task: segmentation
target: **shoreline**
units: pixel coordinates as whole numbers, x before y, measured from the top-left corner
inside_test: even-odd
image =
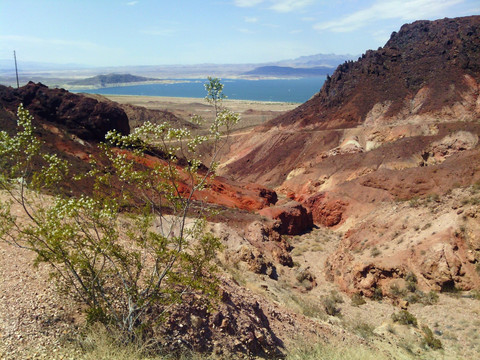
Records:
[[[134,100],[145,100],[165,102],[172,103],[188,104],[194,102],[203,104],[208,105],[207,101],[203,98],[193,97],[182,97],[166,96],[144,95],[135,95],[101,94],[96,94],[107,98],[114,101],[120,100],[124,100],[123,103],[130,103]],[[303,103],[297,102],[267,101],[255,100],[231,99],[224,99],[221,101],[227,104],[240,104],[247,105],[251,104],[253,105],[257,104],[262,105],[299,105]]]

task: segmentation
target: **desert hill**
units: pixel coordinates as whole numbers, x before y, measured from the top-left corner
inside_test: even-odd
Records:
[[[100,75],[96,76],[74,81],[69,82],[68,86],[74,86],[78,85],[83,86],[97,86],[104,87],[110,85],[110,86],[114,85],[130,83],[145,82],[147,81],[158,80],[158,79],[151,78],[129,74],[124,74],[110,73],[112,74]]]
[[[401,113],[402,118],[439,111],[443,106],[451,106],[463,100],[462,95],[472,89],[471,77],[478,83],[479,78],[480,54],[478,38],[480,34],[478,16],[434,21],[419,21],[402,26],[398,33],[394,32],[384,47],[375,51],[369,50],[356,61],[350,61],[338,66],[333,74],[326,82],[319,93],[296,110],[271,122],[268,126],[285,126],[297,123],[302,125],[326,128],[352,127],[365,122],[369,113],[375,105],[380,106],[383,116],[391,118]]]
[[[375,288],[387,294],[392,281],[404,278],[408,272],[414,272],[425,290],[446,288],[479,289],[480,275],[477,270],[480,259],[480,230],[478,220],[477,190],[480,179],[480,99],[480,15],[462,18],[415,22],[402,26],[398,33],[394,33],[384,47],[374,51],[368,50],[358,61],[341,64],[324,85],[318,94],[301,106],[261,126],[233,145],[223,164],[223,174],[232,178],[257,182],[274,187],[279,194],[299,202],[312,213],[314,224],[333,227],[345,235],[337,250],[326,262],[329,279],[338,283],[343,290],[373,296]]]
[[[270,121],[261,127],[240,146],[234,146],[225,167],[225,173],[240,178],[254,179],[274,186],[280,185],[294,169],[315,167],[333,154],[367,152],[387,143],[423,135],[435,135],[437,130],[432,130],[439,123],[449,123],[452,127],[455,122],[475,121],[479,115],[478,97],[479,67],[479,16],[433,21],[420,21],[404,26],[398,33],[394,33],[385,46],[376,51],[368,51],[357,62],[347,62],[339,66],[317,95],[291,112]],[[372,158],[370,154],[362,158]]]

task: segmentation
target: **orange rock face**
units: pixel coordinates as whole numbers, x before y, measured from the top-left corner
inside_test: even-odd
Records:
[[[308,198],[303,204],[311,211],[314,223],[318,225],[322,225],[327,227],[331,227],[339,224],[343,220],[344,213],[348,205],[349,204],[341,200],[327,200],[325,193],[319,193]]]
[[[280,222],[279,234],[297,235],[312,229],[313,225],[313,221],[312,214],[299,203],[294,201],[292,201],[283,205],[265,208],[259,211],[259,214],[268,218],[281,221]]]

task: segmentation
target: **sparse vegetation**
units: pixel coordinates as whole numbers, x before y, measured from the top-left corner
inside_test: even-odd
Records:
[[[381,253],[381,252],[376,246],[372,248],[370,254],[372,257],[376,257],[380,255]]]
[[[434,337],[432,330],[426,325],[422,325],[421,330],[422,328],[423,335],[422,346],[426,347],[427,346],[431,349],[436,350],[441,349],[443,348],[442,344],[440,340]]]
[[[374,336],[374,331],[375,327],[373,325],[363,322],[356,322],[353,327],[353,331],[363,338],[366,339],[370,338],[370,337]]]
[[[426,305],[432,305],[437,303],[439,299],[439,298],[438,294],[434,291],[432,290],[427,293],[424,293],[424,292],[420,290],[416,290],[415,292],[408,295],[403,299],[407,300],[410,303],[420,303]]]
[[[328,296],[324,296],[322,300],[322,303],[324,307],[325,312],[329,315],[332,316],[337,316],[340,314],[341,310],[336,304],[343,303],[343,300],[340,295],[336,292],[332,291]]]
[[[380,301],[383,299],[383,292],[381,288],[377,287],[375,289],[374,287],[372,298],[373,300]]]
[[[416,327],[418,326],[418,322],[415,316],[406,310],[401,310],[400,312],[392,314],[392,316],[391,317],[393,321],[403,325],[412,325]]]
[[[51,266],[52,275],[63,292],[84,305],[88,323],[100,322],[110,330],[117,330],[123,341],[132,341],[151,331],[167,313],[172,304],[180,303],[185,292],[197,291],[213,297],[216,287],[214,258],[221,241],[205,231],[204,206],[194,204],[194,193],[207,187],[216,167],[215,161],[222,142],[222,133],[238,121],[238,116],[220,107],[223,86],[218,79],[210,79],[206,86],[207,96],[215,111],[216,120],[210,127],[210,136],[192,136],[188,130],[171,128],[168,124],[154,125],[148,122],[127,136],[114,132],[107,133],[107,140],[122,151],[105,144],[100,146],[103,158],[91,160],[91,171],[84,176],[73,176],[70,163],[54,154],[42,152],[42,145],[35,135],[32,118],[21,105],[18,110],[18,133],[12,137],[2,130],[0,134],[0,158],[2,162],[0,186],[12,196],[9,202],[1,204],[0,219],[0,238],[10,244],[30,250],[37,254],[36,263],[46,263]],[[208,170],[201,170],[202,165],[196,153],[197,147],[208,141],[212,144],[212,155]],[[75,182],[83,180],[93,184],[93,188],[78,197],[67,191],[66,182],[75,188]],[[163,160],[152,166],[145,166],[151,153],[162,154]],[[190,210],[195,206],[198,218],[187,220]],[[18,216],[11,211],[12,207],[24,209],[23,216]],[[151,146],[150,140],[155,140],[155,147]],[[51,196],[43,195],[47,190]]]
[[[409,202],[410,207],[414,207],[415,208],[419,206],[419,199],[418,197],[414,197],[410,199]]]
[[[307,296],[299,296],[291,294],[287,303],[295,308],[304,315],[312,318],[325,319],[326,317],[325,313],[324,308],[317,299]]]
[[[402,289],[396,284],[392,284],[390,287],[390,291],[392,295],[398,297],[402,297],[406,296],[407,292],[406,289]]]
[[[389,357],[378,351],[359,345],[356,346],[343,344],[325,344],[320,342],[313,345],[309,344],[303,344],[292,350],[287,356],[286,360],[316,360],[320,359],[325,360],[343,360],[347,359],[352,360],[384,360],[389,359]]]
[[[408,272],[405,277],[406,285],[406,289],[411,292],[413,292],[417,290],[417,280],[418,282],[416,275],[412,272]]]
[[[353,306],[360,306],[364,304],[366,304],[366,302],[364,298],[361,294],[357,293],[353,294],[353,295],[351,299],[351,302]]]

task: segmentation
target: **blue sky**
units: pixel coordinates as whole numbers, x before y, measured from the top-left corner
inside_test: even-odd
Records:
[[[0,0],[0,59],[10,59],[15,49],[19,60],[61,63],[72,63],[101,66],[220,63],[257,63],[281,60],[320,53],[357,54],[383,46],[393,31],[397,31],[402,24],[420,19],[433,19],[480,14],[480,1],[474,0],[218,0]]]

